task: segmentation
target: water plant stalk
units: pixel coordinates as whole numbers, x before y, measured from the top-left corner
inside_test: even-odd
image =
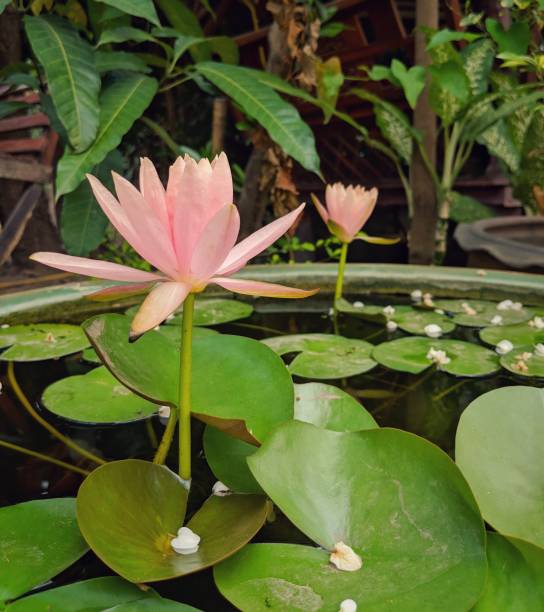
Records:
[[[180,367],[178,412],[179,420],[179,476],[184,480],[190,483],[191,477],[191,385],[192,363],[192,337],[195,295],[191,292],[185,300],[183,308],[181,331]]]
[[[347,256],[348,243],[343,242],[341,247],[337,278],[335,292],[335,303],[334,308],[336,314],[336,301],[342,297],[344,275]]]
[[[162,438],[153,460],[153,463],[161,465],[164,464],[174,437],[178,416],[177,410],[171,409],[167,424]]]
[[[48,462],[63,468],[67,470],[75,472],[85,476],[89,475],[90,471],[84,469],[55,458],[27,448],[2,440],[0,440],[0,446],[11,450],[37,458],[45,462]]]
[[[47,430],[51,435],[82,456],[98,464],[102,465],[108,463],[104,459],[83,448],[59,431],[45,419],[39,415],[25,395],[17,380],[15,375],[14,362],[10,361],[7,367],[7,377],[11,387],[20,402],[34,420]]]

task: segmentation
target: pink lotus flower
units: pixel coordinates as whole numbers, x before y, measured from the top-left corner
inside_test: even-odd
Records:
[[[339,183],[326,186],[325,198],[326,202],[326,209],[312,193],[312,199],[321,217],[331,232],[343,242],[350,243],[362,228],[374,210],[378,194],[377,188],[373,188],[369,191],[361,186],[345,186]]]
[[[263,282],[229,278],[286,232],[302,212],[304,205],[257,231],[236,245],[240,223],[238,211],[233,202],[232,176],[226,155],[222,154],[211,162],[205,159],[197,163],[188,156],[178,158],[170,168],[167,189],[163,186],[151,161],[147,158],[141,159],[139,191],[123,177],[112,173],[118,200],[93,175],[87,175],[96,199],[112,224],[140,255],[156,268],[158,272],[148,272],[109,262],[48,252],[34,253],[30,259],[61,270],[109,280],[136,283],[125,287],[127,291],[136,291],[155,284],[132,321],[131,335],[139,335],[161,323],[182,304],[188,294],[200,292],[211,282],[228,290],[243,294],[289,298],[312,296],[317,290],[309,291]]]

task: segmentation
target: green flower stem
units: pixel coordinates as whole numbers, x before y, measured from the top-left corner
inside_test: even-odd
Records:
[[[160,465],[164,464],[174,437],[174,435],[178,417],[178,413],[175,409],[171,409],[167,424],[162,438],[153,460],[153,463]]]
[[[0,441],[0,447],[3,447],[13,451],[28,455],[32,457],[37,458],[45,462],[51,463],[67,470],[75,472],[85,476],[89,475],[90,471],[84,469],[55,458],[27,448],[1,440]]]
[[[341,248],[339,264],[336,284],[335,295],[335,303],[334,308],[336,314],[336,301],[342,297],[343,283],[346,262],[347,256],[348,243],[343,242]]]
[[[191,478],[191,382],[192,356],[192,336],[195,295],[190,293],[185,300],[183,308],[181,331],[180,371],[178,408],[179,420],[179,474],[182,479],[189,482]]]

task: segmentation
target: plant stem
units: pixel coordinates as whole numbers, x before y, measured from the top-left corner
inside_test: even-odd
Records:
[[[167,456],[174,436],[178,415],[176,409],[172,408],[168,420],[163,436],[153,459],[153,463],[161,465],[165,462]]]
[[[337,277],[336,286],[334,299],[335,299],[334,309],[336,314],[336,301],[342,297],[343,285],[343,281],[344,275],[347,256],[348,243],[344,242],[343,241],[341,249]]]
[[[4,447],[11,450],[37,458],[45,462],[48,462],[64,468],[65,469],[78,473],[84,476],[90,475],[90,471],[78,467],[60,460],[30,449],[2,440],[0,440],[0,447]]]
[[[7,367],[7,377],[11,387],[15,393],[20,402],[30,415],[34,419],[54,437],[79,454],[96,463],[102,465],[108,463],[103,459],[83,448],[59,431],[52,425],[37,413],[19,385],[15,375],[14,362],[10,361]]]
[[[179,476],[189,483],[191,479],[191,380],[192,358],[192,333],[195,295],[191,292],[185,300],[183,307],[181,333],[180,367],[178,413],[179,417]]]

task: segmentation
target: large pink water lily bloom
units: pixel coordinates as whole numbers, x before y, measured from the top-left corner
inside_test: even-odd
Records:
[[[378,192],[376,188],[368,190],[361,186],[351,186],[346,187],[339,182],[332,185],[327,185],[325,193],[326,207],[312,194],[312,199],[321,217],[331,232],[343,242],[350,243],[365,224],[373,211],[377,200]]]
[[[210,163],[206,158],[197,163],[188,156],[178,158],[170,168],[168,182],[165,190],[151,161],[146,158],[140,161],[140,191],[122,176],[112,173],[117,199],[93,175],[87,175],[96,199],[112,224],[134,249],[158,271],[148,272],[109,262],[48,252],[37,252],[30,259],[61,270],[109,280],[133,283],[127,290],[137,290],[154,285],[132,322],[131,335],[138,335],[158,325],[179,307],[189,293],[201,292],[210,282],[240,294],[290,298],[308,297],[317,291],[309,291],[263,282],[229,278],[285,233],[301,214],[305,204],[262,228],[237,244],[240,222],[238,211],[233,203],[233,189],[231,173],[226,154],[221,154]]]

